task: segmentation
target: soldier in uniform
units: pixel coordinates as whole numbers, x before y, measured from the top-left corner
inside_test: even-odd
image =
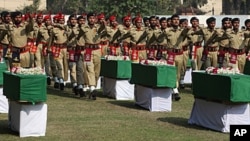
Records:
[[[30,47],[30,58],[31,56],[30,62],[32,67],[42,67],[41,62],[41,48],[38,49],[37,45],[37,41],[36,41],[39,28],[41,25],[43,21],[43,17],[42,13],[40,13],[36,15],[35,20],[34,26],[33,28],[34,30],[28,33],[28,43],[27,45],[29,49]]]
[[[194,66],[193,70],[200,70],[202,66],[202,62],[203,63],[201,60],[203,51],[202,43],[203,41],[203,37],[200,35],[189,35],[189,39],[190,38],[193,45],[192,48],[192,63],[193,63],[195,64],[191,66]],[[194,32],[200,30],[201,28],[199,26],[199,19],[196,17],[192,17],[190,20],[190,22],[192,26],[192,29],[191,27],[190,32]]]
[[[81,37],[83,37],[85,41],[85,45],[84,64],[84,71],[86,71],[87,79],[87,84],[90,88],[90,93],[89,98],[93,99],[91,100],[96,100],[96,95],[95,91],[94,91],[97,85],[97,82],[99,78],[100,72],[101,63],[101,59],[100,38],[94,38],[99,36],[98,35],[105,31],[105,27],[104,23],[100,25],[95,24],[95,14],[93,13],[88,13],[87,16],[88,24],[82,27],[81,28],[79,32],[78,39]]]
[[[158,40],[157,40],[159,35],[160,35],[162,31],[157,27],[156,22],[156,16],[152,16],[148,19],[150,19],[150,27],[146,29],[142,35],[140,37],[137,42],[137,44],[141,42],[141,41],[145,39],[147,40],[146,44],[147,58],[147,59],[151,59],[152,60],[156,59],[156,56],[158,48]]]
[[[34,23],[33,18],[31,15],[27,15],[29,16],[28,22],[23,22],[22,19],[22,13],[18,11],[17,12],[13,12],[11,15],[13,22],[13,24],[9,24],[7,28],[7,29],[9,33],[10,44],[12,52],[12,66],[18,66],[27,68],[31,67],[30,64],[30,58],[29,49],[27,46],[28,33],[32,31],[33,31]]]
[[[229,40],[227,36],[226,37],[226,32],[231,30],[231,18],[227,17],[224,17],[222,20],[222,28],[218,30],[218,34],[219,36],[215,38],[213,42],[218,42],[219,46],[219,48],[217,58],[219,67],[227,67],[229,59],[228,56],[229,44]]]
[[[190,39],[186,37],[184,37],[182,45],[183,53],[183,66],[181,70],[180,82],[180,86],[178,86],[182,89],[184,89],[185,88],[184,79],[186,73],[187,65],[189,58],[190,51],[189,50]],[[188,25],[188,19],[184,18],[182,19],[180,19],[180,28],[185,29],[189,28]]]
[[[111,55],[120,55],[121,53],[120,43],[117,40],[118,37],[120,37],[119,26],[121,25],[118,25],[118,23],[116,19],[116,16],[112,15],[109,17],[110,25],[107,29],[107,33],[110,39],[110,42],[108,50],[108,54]]]
[[[230,45],[229,52],[229,63],[228,65],[239,69],[241,73],[243,73],[246,59],[246,53],[245,55],[246,50],[245,45],[245,39],[249,37],[245,35],[247,34],[244,34],[244,31],[240,30],[239,26],[240,24],[240,20],[239,18],[235,18],[233,19],[232,20],[232,25],[233,29],[226,32],[227,35],[229,39],[229,47]]]
[[[9,71],[10,69],[11,60],[10,55],[9,40],[8,31],[6,30],[0,30],[0,42],[1,40],[0,47],[1,54],[0,56],[1,58],[0,59],[4,59],[8,69]],[[2,23],[1,25],[5,27],[4,28],[10,24],[12,24],[11,18],[11,14],[7,11],[4,11],[1,13]]]
[[[101,42],[100,42],[102,54],[102,57],[106,56],[108,53],[107,52],[109,44],[109,40],[108,36],[103,35],[99,36],[101,37]],[[106,26],[105,16],[104,13],[100,13],[97,17],[98,17],[98,24],[100,24],[105,23]]]
[[[76,47],[77,41],[75,34],[76,33],[77,35],[78,29],[77,18],[75,14],[71,15],[70,15],[68,19],[68,25],[66,27],[66,31],[68,35],[67,49],[68,51],[68,64],[70,72],[70,80],[73,88],[73,92],[76,94],[77,94],[77,90],[78,84],[77,86],[76,69],[76,63],[77,63],[80,56],[81,51],[76,51]],[[71,35],[73,36],[70,36]]]
[[[41,67],[44,68],[45,68],[45,72],[47,76],[47,84],[50,85],[51,85],[51,79],[52,75],[54,77],[57,75],[50,72],[54,72],[56,71],[51,71],[50,66],[50,58],[52,57],[50,53],[48,51],[48,47],[47,49],[49,39],[50,37],[50,33],[52,29],[52,24],[51,17],[50,15],[46,15],[45,17],[44,15],[43,21],[40,25],[38,29],[37,38],[37,46],[39,51],[37,51],[36,56],[42,56],[41,57]],[[39,59],[35,60],[38,61]],[[52,68],[55,69],[55,67]],[[39,57],[35,57],[37,58]],[[39,64],[38,62],[37,64]]]
[[[144,17],[143,20],[144,25],[145,29],[149,27],[150,27],[149,17],[148,19],[148,17]]]
[[[65,28],[64,29],[65,17],[60,13],[59,12],[58,19],[58,23],[56,26],[55,24],[50,37],[51,38],[48,45],[48,48],[51,49],[52,53],[56,63],[57,71],[57,77],[59,80],[59,84],[60,90],[64,90],[64,81],[67,81],[68,77],[68,68],[67,49],[67,36]]]
[[[76,62],[76,77],[78,85],[76,92],[76,94],[80,93],[80,97],[82,97],[86,96],[86,92],[88,87],[87,86],[87,74],[85,70],[84,72],[83,62],[84,64],[84,55],[85,41],[82,35],[80,38],[76,38],[76,55],[78,56]],[[79,31],[81,28],[85,26],[86,20],[86,15],[84,14],[77,18],[78,25],[78,29],[75,34],[76,37],[78,37]]]
[[[249,53],[250,47],[250,40],[248,37],[245,42],[247,57],[247,61],[250,61],[250,51]],[[246,29],[245,30],[245,34],[249,35],[250,33],[250,19],[246,19],[244,24],[245,24]]]
[[[204,48],[203,53],[202,60],[204,63],[205,68],[210,67],[210,66],[217,67],[217,58],[219,46],[218,47],[218,42],[214,42],[214,39],[219,36],[218,32],[215,28],[216,20],[214,17],[211,17],[206,20],[207,26],[206,28],[202,28],[201,30],[197,31],[194,33],[192,34],[201,35],[202,35],[204,40]]]
[[[165,59],[167,54],[167,49],[166,51],[167,47],[167,41],[165,37],[164,40],[158,44],[158,52],[160,51],[161,53],[160,54],[158,53],[160,55],[162,56],[159,56],[158,55],[159,59],[162,57]],[[167,24],[167,19],[164,17],[163,16],[160,20],[160,29],[163,33],[166,29],[167,27],[168,29]]]
[[[140,16],[136,16],[134,21],[135,23],[135,27],[134,27],[120,38],[119,40],[124,40],[122,39],[130,38],[131,47],[129,55],[132,62],[139,62],[139,60],[143,60],[147,59],[146,48],[146,41],[145,39],[139,42],[137,42],[139,38],[144,32],[145,29],[144,28],[142,25],[142,18]]]
[[[171,27],[172,26],[171,21],[171,17],[170,17],[168,18],[167,19],[167,27]]]
[[[173,91],[172,98],[177,101],[179,101],[181,98],[179,94],[178,87],[179,89],[179,84],[181,73],[183,66],[183,58],[184,60],[183,54],[182,43],[183,45],[183,40],[186,35],[188,31],[188,29],[181,29],[179,26],[179,16],[177,15],[172,15],[171,20],[171,28],[167,28],[162,34],[167,40],[167,57],[166,59],[168,64],[171,65],[175,65],[177,69],[177,75],[176,88],[173,89]],[[159,36],[160,39],[163,36]]]

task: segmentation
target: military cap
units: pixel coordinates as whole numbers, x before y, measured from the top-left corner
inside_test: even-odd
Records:
[[[238,18],[233,18],[232,21],[232,23],[236,21],[240,21],[240,19]]]
[[[5,17],[11,13],[7,11],[2,11],[1,13],[1,17]]]
[[[91,12],[87,14],[87,18],[91,17],[92,16],[96,16],[95,13]]]
[[[248,23],[250,23],[250,19],[246,19],[245,21],[245,25]]]
[[[216,21],[216,18],[212,17],[209,17],[206,21],[207,25],[208,24],[212,22]]]
[[[12,18],[14,18],[18,16],[22,16],[22,13],[19,11],[15,11],[17,12],[12,12],[11,15]]]
[[[188,21],[188,19],[184,18],[180,19],[180,22],[179,23],[181,24],[186,21]]]
[[[231,18],[227,17],[225,17],[222,19],[222,23],[226,21],[231,21]]]
[[[161,17],[163,18],[160,18],[159,22],[160,20],[160,23],[165,20],[167,20],[166,17]]]
[[[175,17],[179,18],[179,15],[175,14],[171,16],[171,21],[173,18],[177,18]]]
[[[195,20],[199,21],[200,20],[196,17],[192,17],[190,20],[190,22],[194,21]]]

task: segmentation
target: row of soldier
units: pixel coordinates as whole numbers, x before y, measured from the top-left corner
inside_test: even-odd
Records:
[[[64,90],[64,82],[68,77],[68,69],[70,72],[70,80],[75,94],[79,93],[81,97],[85,96],[85,92],[89,89],[90,93],[89,98],[96,100],[95,89],[100,73],[101,57],[108,55],[128,55],[133,62],[139,62],[141,59],[166,60],[168,64],[177,66],[177,78],[176,87],[173,91],[173,99],[177,101],[180,99],[178,88],[184,88],[183,80],[185,75],[188,59],[192,60],[193,70],[199,70],[210,66],[219,67],[225,67],[229,66],[236,67],[242,72],[244,68],[245,61],[247,57],[249,44],[250,22],[249,18],[245,22],[246,30],[239,29],[239,18],[232,19],[227,17],[222,18],[222,28],[215,28],[216,19],[213,17],[206,19],[207,27],[203,28],[199,26],[199,19],[195,17],[190,18],[190,28],[187,19],[180,19],[178,15],[173,15],[169,18],[152,16],[148,18],[143,18],[139,15],[133,18],[129,15],[123,16],[121,25],[117,22],[117,18],[113,15],[108,18],[102,13],[98,15],[91,13],[78,16],[74,15],[70,15],[66,25],[64,15],[60,13],[53,17],[53,23],[51,15],[45,15],[39,14],[35,16],[27,13],[23,18],[22,12],[16,12],[10,13],[6,11],[1,13],[2,23],[0,26],[0,38],[2,49],[2,55],[11,70],[12,66],[31,67],[40,67],[45,68],[46,75],[48,76],[48,84],[50,84],[50,79],[54,78],[54,87]]]

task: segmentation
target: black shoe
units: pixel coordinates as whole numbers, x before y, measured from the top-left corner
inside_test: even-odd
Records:
[[[92,100],[96,100],[96,95],[94,93],[92,96]]]
[[[77,86],[74,86],[72,90],[75,95],[78,95],[78,91]]]
[[[57,88],[55,89],[59,88],[59,83],[57,82],[54,83],[54,88]]]
[[[47,77],[47,85],[51,85],[51,81],[50,77]]]
[[[94,91],[90,93],[89,98],[89,99],[96,100],[96,96],[95,91]]]
[[[60,83],[60,90],[64,90],[64,83]]]
[[[85,97],[86,97],[86,96],[85,92],[81,89],[79,89],[80,98]]]
[[[181,98],[179,94],[177,93],[175,93],[174,96],[175,101],[179,101]]]
[[[185,85],[184,84],[180,84],[180,89],[185,89]]]

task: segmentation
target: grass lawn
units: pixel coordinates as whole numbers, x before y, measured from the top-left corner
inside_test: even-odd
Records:
[[[134,105],[134,101],[117,101],[103,96],[101,92],[99,93],[96,101],[89,100],[86,98],[80,99],[74,95],[69,88],[66,88],[64,92],[48,87],[48,99],[46,103],[48,104],[48,111],[46,136],[42,137],[32,137],[20,138],[17,133],[11,131],[8,127],[8,114],[0,114],[0,141],[11,141],[20,140],[35,141],[39,140],[50,141],[123,141],[202,141],[229,141],[229,134],[221,133],[219,132],[188,124],[188,121],[194,100],[191,90],[187,88],[181,92],[182,99],[178,102],[172,102],[172,112],[151,112]]]

